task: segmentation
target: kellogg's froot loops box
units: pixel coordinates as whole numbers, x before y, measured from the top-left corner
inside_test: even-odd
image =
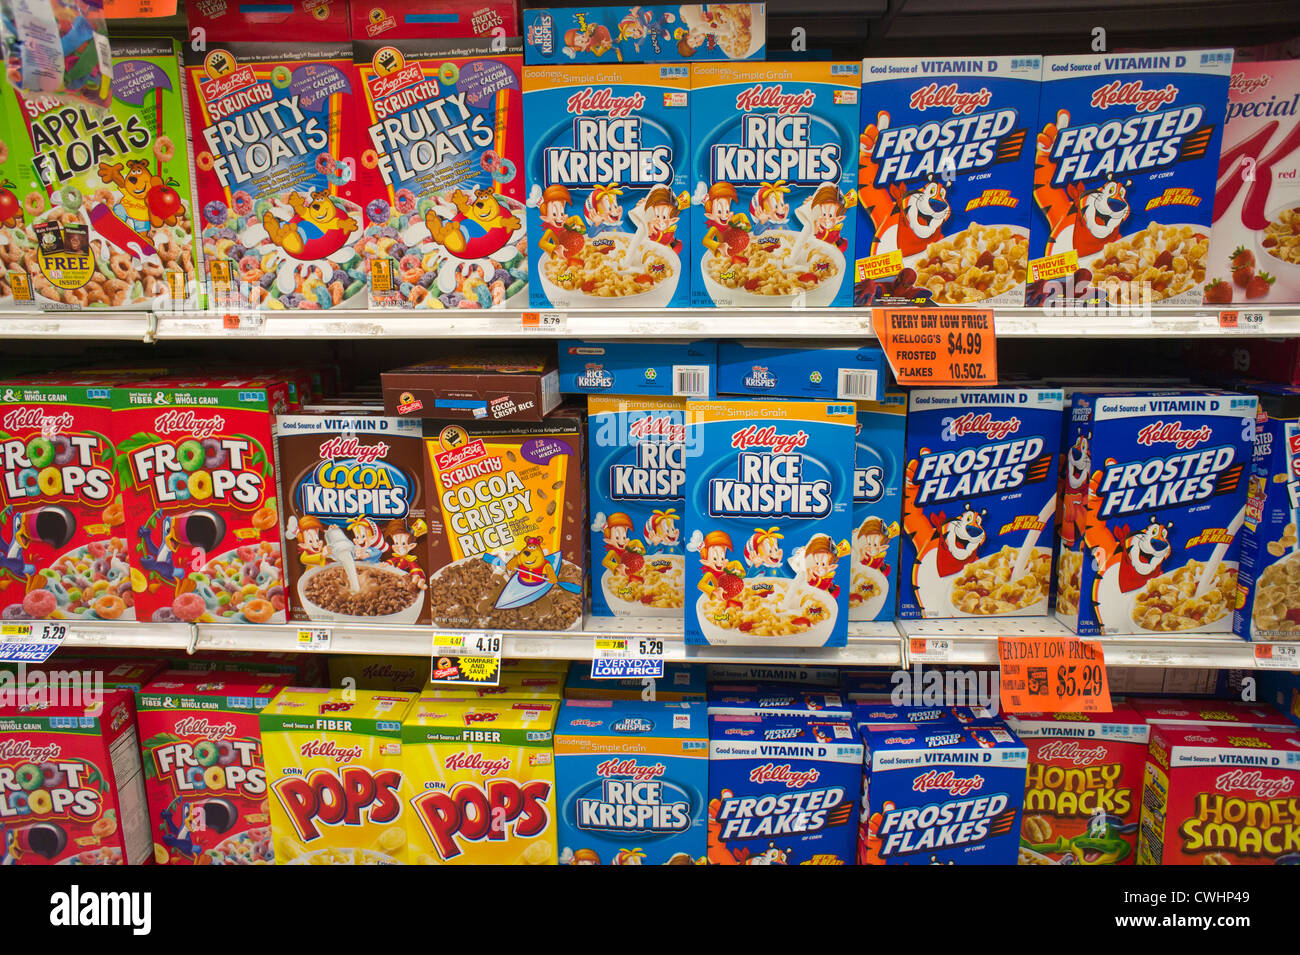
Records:
[[[402,747],[402,723],[415,695],[354,690],[356,696],[345,699],[343,690],[290,688],[282,690],[260,715],[276,863],[294,865],[386,865],[407,863],[407,821],[402,794],[406,772]]]
[[[1208,264],[1207,255],[1232,49],[1125,54],[1109,53],[1046,57],[1044,61],[1033,178],[1034,213],[1031,223],[1026,304],[1050,306],[1074,303],[1100,306],[1152,303],[1199,304]]]
[[[967,391],[947,390],[913,390],[910,395],[903,507],[903,532],[898,615],[902,618],[1039,615],[1047,613],[1056,495],[1056,475],[1063,399],[1061,390],[1013,389]]]

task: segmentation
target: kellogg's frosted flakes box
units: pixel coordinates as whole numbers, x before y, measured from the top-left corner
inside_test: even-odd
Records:
[[[527,64],[685,61],[690,60],[730,60],[763,59],[765,55],[765,3],[639,4],[627,7],[531,8],[523,11]]]
[[[1064,538],[1058,565],[1058,619],[1081,635],[1230,632],[1238,587],[1239,530],[1245,517],[1247,481],[1254,447],[1256,397],[1220,392],[1128,393],[1124,394],[1074,394],[1071,416],[1075,439],[1066,467],[1089,475],[1086,496],[1074,509],[1073,547]]]
[[[898,615],[902,618],[1017,616],[1046,614],[1055,516],[1057,453],[1060,439],[1062,391],[1024,388],[971,390],[947,389],[911,391],[909,404]]]
[[[907,397],[901,393],[892,393],[882,402],[858,402],[853,483],[853,516],[851,583],[848,620],[893,620],[898,590],[899,546]]]
[[[856,228],[856,147],[861,68],[859,63],[695,64],[691,69],[692,99],[690,181],[692,185],[691,232],[696,245],[689,252],[692,306],[712,307],[850,306],[853,302],[853,244]]]
[[[1296,794],[1300,789],[1300,738],[1296,734],[1241,727],[1200,726],[1182,727],[1156,725],[1151,728],[1150,752],[1144,775],[1138,863],[1144,865],[1292,865],[1300,863],[1300,821],[1295,810]]]
[[[620,307],[647,308],[690,304],[691,236],[687,166],[689,153],[692,94],[687,66],[615,65],[597,68],[525,67],[524,86],[529,254],[529,303],[536,307]]]
[[[407,804],[407,827],[412,864],[505,864],[554,865],[557,858],[556,774],[552,738],[560,704],[451,702],[421,698],[414,702],[403,723],[403,799]]]
[[[855,304],[1022,304],[1028,256],[1034,150],[1032,142],[1038,110],[1042,59],[1036,55],[957,59],[867,59],[863,61],[863,115],[858,164],[859,213],[855,283]]]
[[[369,262],[371,303],[380,307],[479,308],[526,306],[528,274],[524,180],[524,122],[519,49],[480,41],[426,40],[365,41],[354,44],[354,55],[366,106],[367,139],[360,152],[365,228],[357,247]]]
[[[837,690],[824,690],[764,683],[720,683],[709,686],[707,696],[710,716],[718,714],[803,717],[849,721],[853,716],[853,705],[848,698]]]
[[[844,646],[847,638],[849,570],[841,561],[850,555],[854,406],[850,401],[842,404],[739,400],[687,403],[692,449],[686,460],[686,525],[690,530],[685,591],[689,599],[685,615],[686,643],[700,645]]]
[[[1051,306],[1072,303],[1093,306],[1150,304],[1200,304],[1208,261],[1208,247],[1232,53],[1231,49],[1049,56],[1044,59],[1033,178],[1035,213],[1031,218],[1027,305]]]
[[[387,865],[408,863],[408,838],[403,789],[407,768],[403,760],[402,723],[415,695],[351,690],[347,699],[342,690],[286,688],[260,714],[276,865]]]

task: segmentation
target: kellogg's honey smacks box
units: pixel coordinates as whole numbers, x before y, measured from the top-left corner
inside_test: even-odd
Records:
[[[258,713],[288,681],[288,676],[216,670],[207,672],[169,671],[157,675],[138,694],[138,723],[156,862],[176,865],[199,864],[224,865],[269,864],[274,858]]]
[[[403,761],[405,770],[402,797],[406,804],[411,864],[555,864],[557,858],[555,772],[552,740],[559,702],[457,702],[420,698],[412,705],[403,724]]]
[[[367,111],[359,120],[367,124],[366,142],[360,156],[364,195],[365,231],[357,246],[368,261],[372,305],[385,307],[480,308],[527,306],[528,275],[524,177],[524,125],[521,81],[522,59],[518,45],[497,50],[488,41],[386,40],[355,43],[355,58]]]
[[[402,792],[406,770],[402,748],[402,722],[415,696],[411,694],[337,690],[286,688],[259,714],[277,865],[375,865],[407,863],[407,820]]]
[[[134,694],[127,690],[110,690],[98,703],[79,705],[33,703],[0,709],[0,865],[141,865],[151,858],[150,836],[135,719]]]
[[[853,301],[853,281],[861,64],[860,63],[775,63],[695,64],[691,67],[692,98],[690,183],[692,187],[690,272],[692,305],[710,307],[850,306]]]
[[[1198,50],[1049,56],[1044,58],[1033,176],[1035,212],[1031,219],[1026,304],[1052,307],[1072,303],[1094,307],[1153,303],[1200,304],[1208,264],[1208,246],[1233,50]]]

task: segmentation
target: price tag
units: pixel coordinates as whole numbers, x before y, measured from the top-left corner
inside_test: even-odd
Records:
[[[258,333],[264,330],[266,318],[265,313],[258,311],[243,313],[223,313],[222,318],[222,329],[229,332],[252,333]]]
[[[35,621],[19,623],[6,623],[0,626],[0,661],[30,663],[42,663],[54,653],[68,635],[68,625],[57,621]]]
[[[1288,670],[1300,670],[1300,644],[1290,643],[1255,643],[1254,648],[1255,664],[1257,668]]]
[[[937,308],[915,309],[877,308],[872,311],[873,327],[899,384],[911,386],[968,386],[991,387],[997,385],[997,345],[993,310]]]
[[[521,325],[523,329],[541,331],[563,331],[566,326],[565,314],[560,312],[535,312],[527,311],[522,313]]]
[[[332,633],[331,629],[326,627],[311,627],[297,630],[297,649],[307,651],[316,650],[327,651],[331,648]]]
[[[600,637],[594,638],[591,674],[593,679],[651,678],[660,679],[664,674],[664,646],[662,638],[651,635],[640,637],[614,638]]]
[[[1268,311],[1249,311],[1225,310],[1219,312],[1219,324],[1222,329],[1235,329],[1254,332],[1262,331],[1268,320]]]
[[[443,684],[498,685],[500,680],[501,658],[503,639],[501,633],[475,633],[471,634],[434,634],[431,670],[431,682]]]
[[[1112,708],[1102,645],[1099,641],[1081,640],[1073,636],[1053,637],[998,637],[998,647],[1001,677],[1000,686],[1001,708],[1007,712],[1110,712]]]
[[[909,639],[909,657],[913,659],[919,659],[929,663],[946,662],[950,660],[953,647],[951,640],[944,638],[920,638],[914,637]]]
[[[103,12],[106,19],[126,19],[166,17],[174,15],[177,9],[177,0],[104,0]]]

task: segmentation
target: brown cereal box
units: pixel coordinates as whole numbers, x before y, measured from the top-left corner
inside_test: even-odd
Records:
[[[401,417],[420,418],[540,421],[560,404],[559,379],[554,349],[543,352],[510,354],[453,356],[396,369],[381,375],[385,409],[388,414]]]

